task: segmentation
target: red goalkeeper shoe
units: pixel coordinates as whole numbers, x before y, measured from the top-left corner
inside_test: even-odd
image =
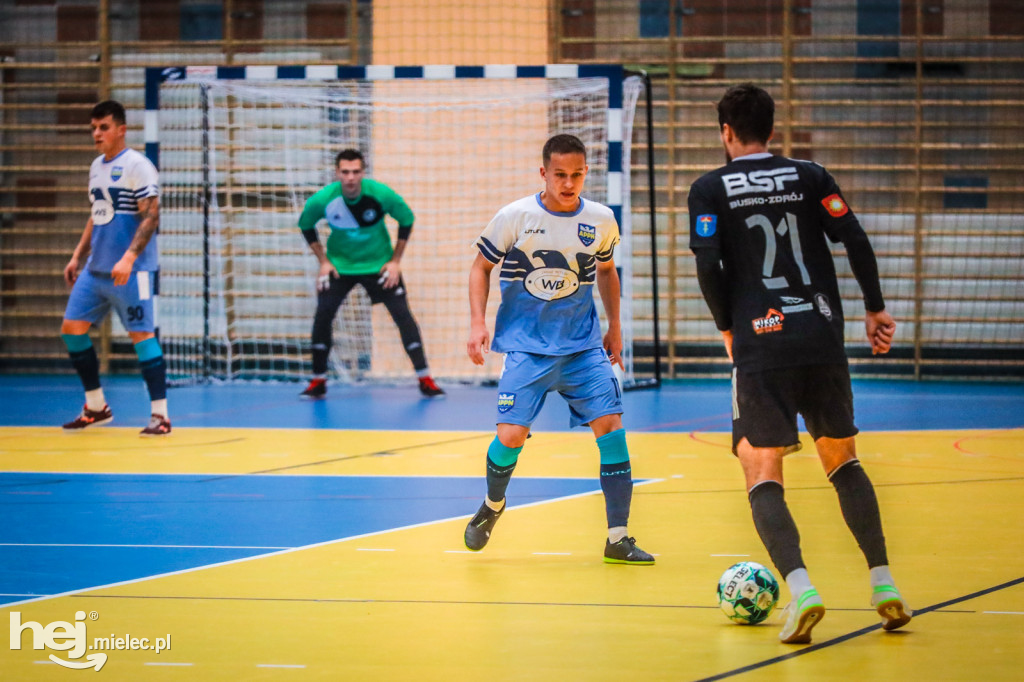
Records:
[[[430,398],[445,396],[445,391],[440,388],[430,376],[419,378],[419,389],[422,395]]]
[[[306,388],[300,395],[300,397],[308,399],[320,399],[325,397],[327,392],[326,383],[326,379],[321,378],[317,378],[310,381],[309,385]]]

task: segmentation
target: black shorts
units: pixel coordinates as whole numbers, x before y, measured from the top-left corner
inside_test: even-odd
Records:
[[[368,275],[341,275],[336,278],[332,277],[330,281],[330,293],[334,296],[346,297],[351,290],[357,285],[361,285],[367,293],[372,304],[382,303],[394,298],[400,298],[406,295],[405,279],[400,276],[398,284],[390,289],[385,289],[382,283],[384,278],[379,274],[370,274]]]
[[[853,400],[849,371],[847,365],[823,364],[779,368],[753,372],[735,369],[733,376],[733,453],[744,436],[755,447],[790,447],[799,445],[797,414],[802,414],[808,431],[814,440],[823,437],[838,439],[852,437],[858,433],[854,420]]]

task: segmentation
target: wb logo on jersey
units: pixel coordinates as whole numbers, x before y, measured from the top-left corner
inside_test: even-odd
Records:
[[[513,248],[506,254],[502,268],[501,277],[503,282],[522,281],[526,292],[536,298],[546,302],[571,296],[578,292],[584,284],[594,283],[596,268],[596,256],[585,252],[576,252],[572,265],[564,252],[551,249],[536,249],[529,255],[517,248]]]
[[[499,393],[497,405],[499,413],[507,413],[514,405],[516,397],[514,393]]]
[[[527,290],[535,297],[545,301],[567,297],[576,292],[580,286],[579,278],[575,272],[570,269],[552,267],[536,268],[525,277],[524,284]]]
[[[592,245],[596,238],[596,230],[595,226],[580,223],[578,226],[578,235],[580,240],[584,246],[588,246]]]
[[[99,188],[93,188],[91,191],[91,215],[94,226],[102,226],[111,222],[115,216],[115,201],[109,193]]]
[[[723,175],[722,180],[728,197],[751,193],[768,193],[785,190],[784,182],[800,180],[795,167],[786,167],[777,169],[753,171],[749,173],[735,173]]]

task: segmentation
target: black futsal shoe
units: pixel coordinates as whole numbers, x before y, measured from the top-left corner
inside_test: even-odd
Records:
[[[484,502],[476,514],[466,527],[464,538],[466,547],[473,551],[479,551],[486,546],[493,528],[508,504],[503,504],[501,510],[495,512]]]

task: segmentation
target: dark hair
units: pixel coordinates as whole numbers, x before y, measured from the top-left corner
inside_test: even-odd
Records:
[[[775,104],[771,96],[763,89],[750,83],[745,83],[728,89],[717,105],[720,129],[724,124],[729,124],[741,142],[748,144],[755,141],[766,145],[773,132]]]
[[[336,168],[342,160],[349,161],[357,160],[361,162],[361,166],[365,167],[365,160],[363,155],[358,149],[348,148],[339,152],[336,156],[334,164]]]
[[[544,166],[547,166],[553,154],[563,154],[578,153],[583,155],[586,161],[586,148],[582,141],[574,135],[566,134],[557,134],[548,139],[543,148],[542,156]]]
[[[108,100],[99,103],[93,107],[90,115],[92,119],[98,120],[110,116],[116,125],[126,125],[126,115],[125,110],[122,104],[113,100]]]

